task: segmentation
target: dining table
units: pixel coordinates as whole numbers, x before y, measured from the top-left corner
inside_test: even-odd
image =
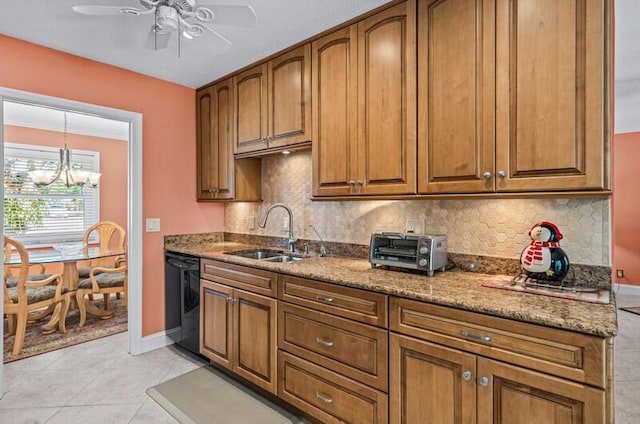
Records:
[[[61,249],[32,250],[28,252],[29,256],[29,264],[44,264],[63,263],[63,268],[61,276],[62,280],[62,286],[67,289],[71,299],[70,310],[77,307],[74,294],[80,281],[78,273],[78,262],[96,260],[112,257],[117,257],[126,255],[126,250],[118,247],[110,247],[104,248],[96,246],[84,246],[80,245],[77,249],[71,249],[67,246]],[[60,302],[54,306],[49,307],[40,313],[30,316],[30,320],[38,320],[51,314],[51,318],[46,324],[41,327],[44,334],[54,332],[60,319],[66,318],[61,316],[63,308]],[[111,312],[102,310],[93,305],[89,300],[85,300],[87,303],[87,312],[105,319],[111,316]],[[20,258],[18,254],[12,254],[9,260],[4,261],[4,265],[16,265],[21,263]]]

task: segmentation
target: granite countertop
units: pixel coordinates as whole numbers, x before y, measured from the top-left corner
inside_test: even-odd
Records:
[[[322,257],[313,256],[301,261],[282,263],[267,262],[225,254],[226,252],[264,247],[233,242],[220,242],[197,245],[187,245],[165,246],[165,250],[190,254],[196,256],[307,278],[404,297],[515,320],[605,337],[614,336],[617,331],[617,320],[615,302],[600,304],[480,286],[484,281],[495,279],[496,275],[459,271],[437,272],[432,278],[425,275],[381,269],[372,269],[368,260],[339,257]]]

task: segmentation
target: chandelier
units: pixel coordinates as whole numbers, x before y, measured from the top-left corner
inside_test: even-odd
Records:
[[[60,161],[56,170],[50,170],[42,169],[29,171],[28,174],[36,187],[42,187],[50,185],[59,180],[67,187],[78,186],[82,187],[86,184],[94,188],[98,186],[101,173],[98,173],[84,170],[81,168],[74,168],[71,162],[72,152],[67,147],[67,113],[65,110],[64,115],[64,148],[59,150],[60,157]]]

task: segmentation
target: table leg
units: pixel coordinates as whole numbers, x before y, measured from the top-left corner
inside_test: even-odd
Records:
[[[50,334],[56,331],[56,327],[60,320],[62,310],[63,310],[61,301],[54,306],[54,310],[52,315],[50,319],[46,324],[41,327],[42,334]]]

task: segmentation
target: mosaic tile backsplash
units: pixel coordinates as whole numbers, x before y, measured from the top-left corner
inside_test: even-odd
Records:
[[[427,233],[448,234],[448,251],[457,253],[518,259],[522,250],[530,241],[527,232],[534,223],[544,220],[554,222],[564,235],[561,245],[572,263],[610,266],[610,201],[606,199],[492,199],[436,200],[358,201],[312,201],[311,151],[304,151],[285,156],[266,157],[262,160],[263,203],[229,203],[225,205],[225,232],[280,237],[284,237],[283,221],[287,214],[283,209],[272,210],[264,230],[257,225],[266,207],[272,203],[284,203],[292,209],[294,218],[294,238],[318,240],[310,225],[314,224],[325,241],[368,245],[371,232],[390,231],[404,232],[406,219],[420,219],[425,221]],[[253,220],[256,229],[249,229]]]

